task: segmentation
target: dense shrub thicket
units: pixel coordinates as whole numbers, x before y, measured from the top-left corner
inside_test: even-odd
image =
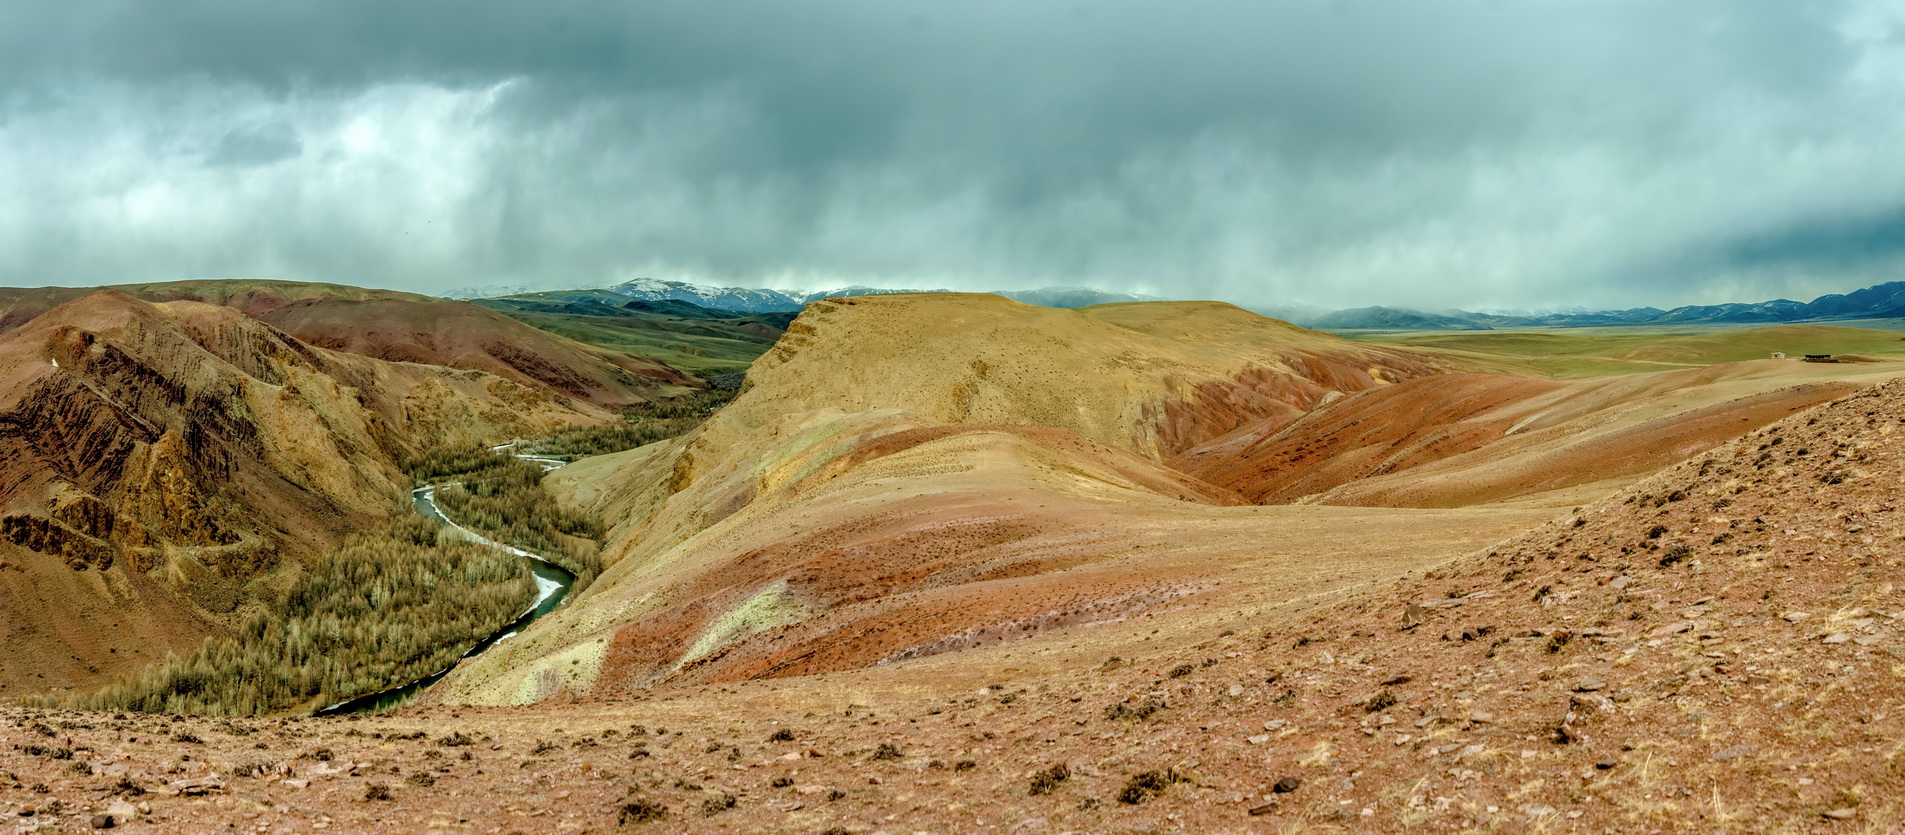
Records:
[[[519,448],[524,453],[547,457],[570,459],[621,451],[678,436],[694,429],[736,396],[737,388],[715,387],[672,398],[635,405],[624,410],[625,424],[605,427],[581,427],[562,430],[548,437],[525,442]]]
[[[570,571],[577,578],[571,593],[580,593],[600,572],[597,541],[602,533],[594,519],[564,510],[540,485],[545,472],[541,465],[471,443],[434,448],[406,462],[406,470],[418,484],[437,483],[435,497],[438,508],[454,522],[497,541],[530,551]]]
[[[400,685],[447,667],[478,641],[510,621],[535,599],[535,586],[524,560],[493,548],[445,539],[439,543],[437,526],[419,517],[404,517],[377,531],[354,535],[297,581],[278,610],[249,617],[233,637],[211,637],[196,651],[132,673],[101,692],[77,699],[74,706],[93,709],[206,714],[257,715],[309,705],[322,706]]]
[[[544,471],[533,463],[512,459],[506,467],[486,469],[481,478],[453,481],[438,488],[435,495],[438,507],[450,519],[485,536],[538,554],[576,575],[574,593],[583,590],[600,571],[597,542],[602,533],[594,519],[565,510],[540,486]]]

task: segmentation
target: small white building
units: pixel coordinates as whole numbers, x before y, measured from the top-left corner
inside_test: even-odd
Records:
[[[1771,359],[1785,359],[1787,355],[1783,352],[1775,351],[1771,353]]]

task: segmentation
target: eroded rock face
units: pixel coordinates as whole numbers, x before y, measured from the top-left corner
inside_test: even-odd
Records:
[[[87,685],[121,667],[188,645],[266,589],[274,588],[348,532],[405,509],[406,484],[397,463],[404,455],[440,440],[507,439],[592,419],[552,394],[480,372],[390,363],[316,349],[233,309],[189,302],[150,304],[108,290],[71,301],[0,337],[0,566],[0,691]],[[119,630],[139,630],[139,639],[116,647],[109,638]],[[85,624],[101,638],[67,628]]]
[[[12,514],[0,518],[0,538],[27,549],[64,558],[69,569],[109,568],[113,560],[113,550],[101,540],[82,534],[55,520],[21,514]]]

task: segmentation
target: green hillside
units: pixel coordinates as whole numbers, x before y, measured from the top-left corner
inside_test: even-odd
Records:
[[[794,314],[753,314],[708,309],[681,302],[640,304],[632,308],[589,297],[575,298],[568,294],[534,294],[525,296],[478,300],[474,302],[544,330],[600,347],[653,358],[697,376],[741,372],[776,342]]]

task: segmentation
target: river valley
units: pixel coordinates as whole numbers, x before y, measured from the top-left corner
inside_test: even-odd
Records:
[[[530,606],[504,626],[484,638],[459,657],[458,662],[479,655],[498,643],[519,633],[532,622],[558,608],[567,597],[576,579],[573,573],[532,552],[494,541],[448,518],[437,504],[435,496],[438,485],[428,485],[412,490],[412,505],[418,514],[454,531],[463,538],[508,552],[526,560],[534,577],[537,595]],[[424,690],[438,682],[456,667],[452,666],[407,684],[343,701],[315,711],[313,715],[321,717],[390,710],[410,703]],[[559,460],[521,455],[517,457],[540,464],[546,470],[552,470],[567,463]],[[512,445],[505,445],[494,449],[501,451]]]

